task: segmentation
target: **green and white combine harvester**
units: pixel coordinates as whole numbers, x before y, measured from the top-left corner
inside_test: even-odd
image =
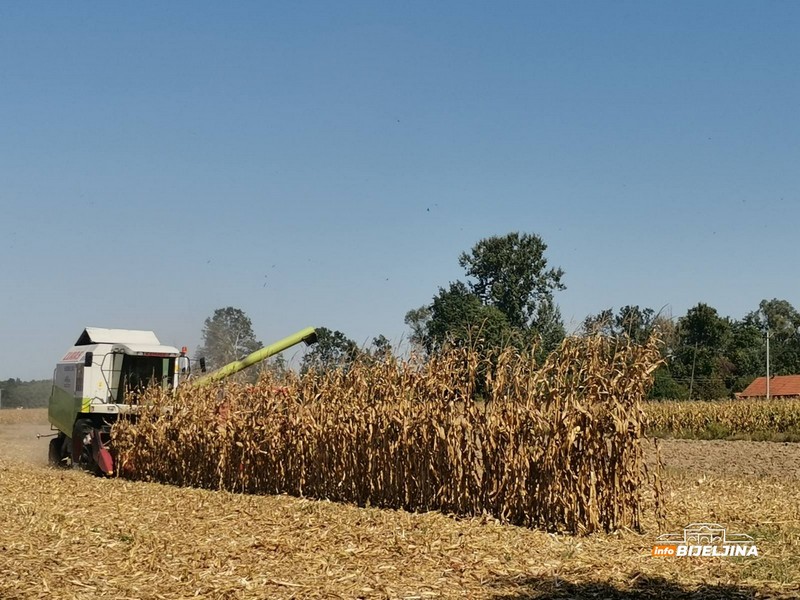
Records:
[[[48,411],[48,417],[52,428],[58,431],[49,444],[49,463],[62,466],[77,465],[99,474],[114,475],[114,465],[109,446],[111,427],[120,415],[135,413],[136,405],[126,395],[153,383],[172,390],[184,385],[199,387],[223,379],[304,341],[308,345],[316,342],[317,336],[313,327],[305,329],[196,379],[191,379],[187,351],[161,344],[153,331],[93,328],[88,326],[56,366]]]

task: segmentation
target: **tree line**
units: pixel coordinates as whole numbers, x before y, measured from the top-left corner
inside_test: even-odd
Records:
[[[506,235],[485,238],[458,256],[458,263],[464,270],[464,277],[438,288],[428,303],[409,310],[405,315],[413,348],[422,355],[431,354],[447,344],[468,345],[486,352],[508,346],[534,348],[540,361],[557,348],[567,333],[554,295],[565,288],[563,268],[549,266],[544,240],[536,234],[513,232]],[[605,309],[586,317],[577,335],[628,336],[639,342],[656,332],[662,340],[664,364],[656,373],[651,397],[671,399],[711,399],[731,396],[765,373],[767,335],[770,343],[771,374],[800,374],[800,314],[787,300],[767,299],[739,320],[720,315],[715,308],[700,302],[676,320],[649,308],[636,305]],[[194,356],[205,357],[208,369],[215,369],[264,347],[254,334],[251,320],[240,308],[229,307],[217,309],[204,323],[201,343]],[[383,335],[376,336],[368,347],[362,347],[341,331],[318,327],[318,342],[303,355],[300,371],[345,367],[360,358],[380,359],[394,352],[391,342]],[[52,382],[8,380],[0,383],[3,407],[45,406]],[[289,368],[283,356],[279,355],[266,361],[262,367],[281,373]],[[241,375],[246,378],[257,378],[257,369]]]
[[[48,406],[47,404],[53,382],[49,380],[39,380],[23,381],[17,378],[10,378],[4,381],[0,381],[0,407],[4,409],[9,408],[35,408]]]
[[[506,235],[484,238],[457,258],[465,277],[438,288],[429,302],[405,313],[412,345],[422,354],[431,354],[447,344],[466,344],[487,352],[507,346],[533,347],[540,361],[560,345],[567,332],[554,294],[565,289],[563,268],[549,266],[544,239],[535,234],[513,232]],[[715,308],[700,302],[676,320],[649,308],[636,305],[605,309],[586,317],[577,335],[627,336],[641,342],[655,332],[662,339],[664,365],[656,372],[651,397],[671,399],[712,399],[732,396],[765,372],[767,335],[770,343],[771,375],[800,373],[800,313],[786,300],[766,299],[740,320],[720,315]],[[251,321],[241,310],[230,307],[217,310],[205,323],[199,354],[207,356],[213,368],[237,359],[261,347],[253,334]],[[375,337],[369,347],[363,348],[341,331],[319,327],[319,342],[304,355],[299,370],[345,367],[360,357],[381,357],[394,351],[390,342],[383,334]],[[285,370],[286,362],[280,356],[267,363],[267,368]]]
[[[661,336],[664,365],[657,371],[651,397],[667,399],[699,399],[706,400],[729,397],[741,391],[757,377],[766,375],[767,337],[770,345],[770,375],[800,374],[800,314],[787,300],[763,299],[757,308],[749,312],[741,319],[721,316],[715,308],[705,303],[699,303],[675,320],[656,314],[652,309],[626,305],[615,314],[611,308],[585,318],[582,329],[582,334],[629,335],[640,341],[656,331]]]
[[[428,303],[409,310],[404,319],[410,330],[410,343],[419,354],[428,355],[447,345],[469,345],[487,353],[503,347],[533,348],[541,361],[565,338],[566,330],[555,296],[565,288],[563,268],[549,266],[544,240],[536,234],[513,232],[506,235],[485,238],[458,256],[458,263],[464,270],[464,277],[438,288]],[[729,397],[742,390],[757,377],[765,374],[768,338],[772,375],[800,374],[800,314],[788,300],[766,299],[740,320],[720,315],[714,307],[700,302],[678,318],[667,317],[652,308],[633,305],[606,309],[586,317],[576,335],[627,336],[641,343],[655,332],[661,339],[664,364],[656,372],[651,397],[670,399],[711,399]],[[196,357],[204,356],[209,369],[217,368],[263,347],[254,334],[250,318],[240,308],[219,308],[205,321]],[[304,355],[299,366],[301,371],[346,367],[358,358],[382,359],[395,351],[390,341],[383,335],[376,336],[368,347],[362,347],[341,331],[318,327],[318,341]],[[1,383],[3,408],[45,406],[52,382],[9,380]],[[281,373],[289,368],[283,356],[279,355],[266,361],[262,367]],[[257,370],[241,375],[246,378],[257,378]]]

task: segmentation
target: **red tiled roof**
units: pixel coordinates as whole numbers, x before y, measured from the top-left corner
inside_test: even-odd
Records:
[[[800,396],[800,375],[790,375],[786,376],[774,376],[770,378],[770,396]],[[744,397],[759,397],[766,396],[766,377],[759,377],[752,382],[739,396]]]

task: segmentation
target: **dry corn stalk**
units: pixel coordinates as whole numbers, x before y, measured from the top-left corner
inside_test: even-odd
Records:
[[[680,437],[713,437],[718,438],[744,436],[766,437],[781,435],[800,437],[800,398],[789,399],[781,398],[768,400],[761,399],[722,400],[714,401],[664,401],[647,403],[646,410],[649,420],[649,430],[656,434]]]
[[[486,359],[467,349],[455,349],[421,360],[360,361],[348,369],[293,376],[277,383],[266,373],[255,387],[231,383],[203,389],[185,388],[173,396],[154,389],[145,393],[138,421],[119,421],[112,432],[121,472],[131,477],[181,485],[255,493],[281,493],[416,511],[438,510],[459,515],[489,514],[507,523],[580,533],[640,526],[641,490],[645,483],[642,445],[645,418],[640,405],[651,383],[653,367],[660,362],[656,339],[643,346],[598,337],[569,339],[539,368],[528,354],[509,349]],[[478,388],[486,395],[478,402],[474,397]]]

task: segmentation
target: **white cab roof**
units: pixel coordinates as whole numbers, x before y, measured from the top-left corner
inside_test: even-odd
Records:
[[[160,346],[161,344],[153,331],[117,329],[111,329],[92,327],[87,327],[83,332],[76,342],[76,346],[96,344],[118,344],[151,346]]]

